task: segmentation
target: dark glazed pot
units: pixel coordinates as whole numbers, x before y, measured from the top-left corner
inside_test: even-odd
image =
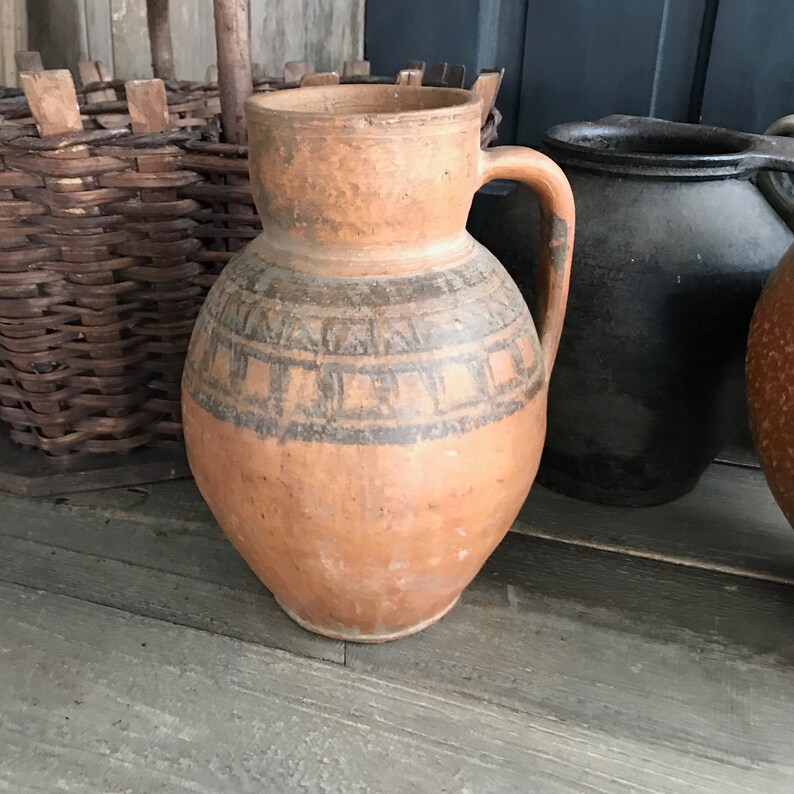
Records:
[[[548,433],[538,481],[566,494],[589,501],[636,506],[664,503],[688,492],[737,427],[744,403],[743,365],[745,342],[753,308],[769,273],[792,242],[792,235],[749,178],[763,168],[791,169],[794,142],[709,127],[614,115],[597,122],[560,125],[550,130],[544,142],[548,152],[562,166],[572,186],[578,211],[577,238],[567,320],[549,396]],[[537,204],[531,192],[519,187],[506,197],[484,226],[479,239],[501,260],[533,306],[537,235]]]

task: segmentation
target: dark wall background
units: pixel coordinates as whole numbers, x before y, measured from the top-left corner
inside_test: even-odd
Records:
[[[593,119],[612,113],[651,115],[681,121],[699,121],[761,133],[773,120],[794,110],[794,0],[401,0],[367,0],[365,50],[376,74],[392,73],[412,59],[465,64],[470,81],[479,69],[504,65],[506,74],[497,105],[504,115],[499,142],[537,145],[544,130],[559,122]]]

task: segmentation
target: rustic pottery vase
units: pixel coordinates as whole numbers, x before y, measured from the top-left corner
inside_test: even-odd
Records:
[[[578,223],[574,273],[564,334],[549,395],[547,439],[538,481],[566,494],[593,502],[637,506],[663,503],[687,493],[744,420],[744,355],[750,317],[765,280],[794,238],[751,179],[762,168],[793,168],[794,141],[742,134],[712,127],[614,115],[596,122],[567,124],[551,129],[543,142],[567,175],[576,200]],[[532,307],[537,243],[537,202],[519,186],[496,207],[478,237],[506,266]]]
[[[753,315],[748,341],[746,367],[748,404],[750,423],[757,454],[773,495],[789,522],[794,526],[794,247],[787,253],[767,283]]]
[[[786,253],[766,285],[753,314],[748,341],[746,367],[747,392],[750,423],[757,454],[773,495],[789,522],[794,528],[794,247]],[[794,183],[788,173],[769,172],[759,176],[759,185],[771,203],[790,227],[794,227]],[[777,120],[766,132],[771,135],[794,136],[794,115]]]
[[[332,637],[367,642],[384,641],[417,632],[447,613],[511,525],[535,477],[545,434],[546,394],[566,308],[574,217],[572,194],[560,169],[544,155],[518,147],[479,151],[480,100],[464,90],[366,85],[310,88],[257,96],[247,103],[252,185],[264,232],[226,267],[201,310],[192,339],[183,382],[184,429],[189,460],[199,488],[226,535],[289,615],[305,628]],[[540,339],[520,293],[498,261],[464,231],[474,190],[493,178],[519,179],[532,187],[544,209],[540,277]]]

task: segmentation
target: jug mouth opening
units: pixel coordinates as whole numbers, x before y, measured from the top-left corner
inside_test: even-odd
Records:
[[[759,169],[749,156],[753,150],[753,143],[746,134],[709,126],[671,122],[651,118],[613,116],[594,122],[582,122],[557,125],[549,130],[543,140],[545,148],[560,163],[615,173],[681,179],[718,178],[752,173]]]
[[[334,118],[351,119],[362,118],[376,122],[407,118],[426,119],[466,116],[479,119],[481,101],[470,91],[461,89],[413,86],[352,84],[308,87],[254,95],[246,101],[247,116],[290,116],[290,121],[315,120]]]

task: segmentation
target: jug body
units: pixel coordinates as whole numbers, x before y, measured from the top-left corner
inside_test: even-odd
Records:
[[[289,615],[306,628],[331,637],[369,642],[393,639],[420,630],[448,612],[512,523],[535,477],[544,438],[547,383],[564,311],[573,220],[571,194],[560,171],[538,153],[479,154],[479,103],[464,91],[368,86],[305,89],[249,106],[252,181],[265,232],[225,268],[205,303],[192,337],[183,384],[185,437],[190,464],[199,487],[224,532]],[[542,200],[568,231],[549,246],[548,305],[541,338],[519,291],[495,257],[464,232],[471,196],[481,181],[516,167],[527,181],[554,185]],[[299,110],[290,106],[289,94],[303,94]]]

